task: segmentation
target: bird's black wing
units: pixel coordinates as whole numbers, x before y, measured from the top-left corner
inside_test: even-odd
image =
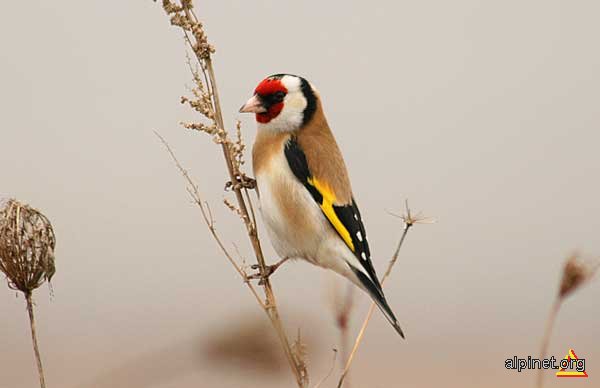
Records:
[[[400,336],[404,338],[403,332],[386,300],[370,258],[370,252],[365,230],[359,210],[354,198],[350,204],[336,205],[336,196],[325,182],[321,182],[311,172],[305,154],[295,138],[291,137],[286,143],[284,151],[288,164],[293,173],[308,191],[339,236],[353,253],[362,268],[357,268],[354,264],[347,262],[354,273]]]
[[[370,291],[382,296],[381,287],[370,258],[370,251],[365,230],[358,206],[353,198],[350,204],[336,205],[336,198],[334,193],[322,182],[312,175],[307,162],[305,154],[294,137],[287,141],[285,148],[285,156],[293,173],[309,192],[339,236],[353,253],[363,268],[353,268],[359,278],[367,276],[371,279],[367,282],[360,280],[369,288],[374,288]]]

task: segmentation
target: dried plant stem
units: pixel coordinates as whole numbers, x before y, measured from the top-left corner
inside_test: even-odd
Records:
[[[587,262],[581,259],[577,253],[573,253],[567,260],[563,268],[559,290],[546,322],[545,330],[541,342],[540,359],[545,359],[548,353],[549,343],[558,313],[562,304],[566,297],[570,295],[590,280],[600,265],[600,263]],[[543,369],[540,369],[537,376],[537,382],[536,387],[543,388]]]
[[[230,181],[230,186],[236,198],[237,206],[226,202],[227,206],[240,216],[246,228],[260,272],[265,301],[260,303],[270,320],[279,338],[298,386],[302,388],[308,384],[308,378],[304,361],[294,352],[285,332],[283,324],[280,318],[275,297],[258,235],[254,212],[248,191],[250,181],[242,171],[244,145],[241,139],[241,134],[238,123],[237,142],[231,142],[225,127],[211,55],[215,50],[208,42],[203,26],[198,19],[193,9],[192,0],[181,0],[177,2],[169,0],[163,0],[163,8],[169,16],[172,24],[181,28],[184,34],[186,42],[193,51],[200,67],[200,72],[192,70],[196,86],[193,90],[196,99],[191,100],[184,97],[181,101],[187,103],[206,118],[211,121],[212,125],[197,123],[184,124],[184,127],[205,132],[213,136],[213,140],[221,146]],[[256,298],[260,299],[255,288],[251,285],[248,277],[227,252],[215,231],[210,210],[198,195],[198,190],[182,167],[177,163],[179,168],[192,187],[190,193],[200,208],[206,223],[221,249],[252,291]],[[169,150],[171,156],[175,159],[173,153]]]
[[[334,354],[332,364],[330,369],[326,375],[312,388],[320,388],[321,385],[328,379],[335,369],[336,362],[337,356],[337,350],[335,349],[333,349]]]
[[[33,347],[37,365],[39,376],[40,384],[41,388],[45,388],[45,380],[44,375],[40,353],[38,345],[35,323],[33,304],[31,293],[27,293],[26,296],[27,307],[30,323]]]
[[[548,351],[549,344],[554,325],[559,311],[561,304],[563,298],[557,297],[551,309],[548,317],[546,323],[544,334],[542,338],[540,356],[541,361],[546,358]],[[543,373],[544,369],[539,369],[537,378],[537,382],[536,386],[539,388],[543,388]]]
[[[182,166],[167,142],[161,135],[155,132],[167,150],[177,167],[184,177],[190,187],[188,191],[195,202],[199,207],[204,220],[211,234],[219,247],[228,260],[234,267],[261,306],[266,312],[274,327],[282,344],[287,359],[291,366],[299,386],[302,387],[306,386],[305,378],[300,372],[292,352],[290,344],[280,319],[276,305],[276,299],[267,275],[264,279],[264,289],[266,302],[264,302],[251,282],[243,268],[238,265],[224,245],[215,227],[210,209],[200,196],[199,189]],[[257,243],[257,248],[262,258],[262,252],[257,236],[255,236]],[[262,272],[266,265],[263,258],[259,263]]]
[[[259,294],[253,285],[247,278],[247,275],[243,269],[238,264],[225,246],[217,232],[212,214],[206,202],[203,201],[197,185],[193,181],[187,172],[180,163],[170,146],[166,141],[159,133],[155,132],[156,135],[163,144],[180,172],[188,184],[189,186],[188,191],[194,202],[199,206],[203,219],[216,242],[222,252],[243,280],[257,300],[261,307],[267,308]]]
[[[373,301],[364,320],[351,352],[347,360],[343,371],[337,386],[337,388],[341,388],[345,379],[347,376],[355,355],[361,343],[368,325],[373,314],[376,305]],[[410,217],[410,212],[405,221],[404,229],[393,256],[389,263],[386,271],[381,280],[381,284],[382,286],[388,277],[399,256],[400,250],[403,244],[409,229],[410,229],[414,222]]]

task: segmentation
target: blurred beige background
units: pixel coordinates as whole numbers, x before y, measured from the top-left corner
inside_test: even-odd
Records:
[[[329,120],[343,150],[370,238],[376,266],[381,274],[400,234],[401,224],[386,211],[401,212],[405,197],[413,207],[439,219],[437,224],[416,227],[409,235],[396,270],[385,288],[408,337],[402,342],[379,314],[374,318],[354,365],[352,387],[532,387],[535,373],[504,370],[504,360],[512,356],[536,355],[543,325],[556,289],[564,259],[575,248],[592,257],[600,255],[600,184],[600,109],[599,1],[373,1],[355,2],[195,1],[216,51],[215,64],[228,125],[240,118],[249,143],[255,134],[253,119],[236,112],[264,76],[278,72],[300,73],[320,89]],[[7,1],[0,14],[0,194],[24,200],[48,214],[59,236],[53,298],[45,286],[36,293],[39,334],[49,388],[293,387],[286,364],[271,371],[219,353],[214,344],[234,326],[266,322],[261,312],[215,246],[188,197],[182,179],[152,131],[164,134],[215,210],[219,228],[249,258],[250,250],[237,219],[221,206],[225,176],[219,151],[206,137],[180,129],[177,122],[193,117],[178,101],[190,83],[181,36],[168,22],[159,4],[148,1]],[[295,262],[278,271],[273,281],[290,333],[299,327],[308,335],[312,382],[319,380],[331,366],[331,349],[339,345],[327,297],[330,279],[322,270]],[[596,386],[600,375],[599,278],[566,302],[557,323],[549,353],[562,358],[570,346],[586,360],[590,379],[575,381],[547,376],[547,387]],[[25,388],[37,385],[24,301],[2,285],[0,289],[0,388]],[[352,324],[355,332],[369,304],[361,295]],[[271,259],[274,250],[264,241]]]

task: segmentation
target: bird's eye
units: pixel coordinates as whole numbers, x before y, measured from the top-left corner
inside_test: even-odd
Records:
[[[286,94],[282,91],[279,91],[273,94],[273,99],[278,102],[280,102],[284,99],[285,95]]]

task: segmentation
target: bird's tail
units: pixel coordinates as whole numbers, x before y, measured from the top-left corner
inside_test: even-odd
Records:
[[[377,280],[373,281],[365,274],[358,270],[354,270],[355,273],[359,280],[360,284],[368,293],[384,315],[400,336],[404,339],[405,337],[403,332],[393,312],[389,306],[383,293],[381,286]]]

